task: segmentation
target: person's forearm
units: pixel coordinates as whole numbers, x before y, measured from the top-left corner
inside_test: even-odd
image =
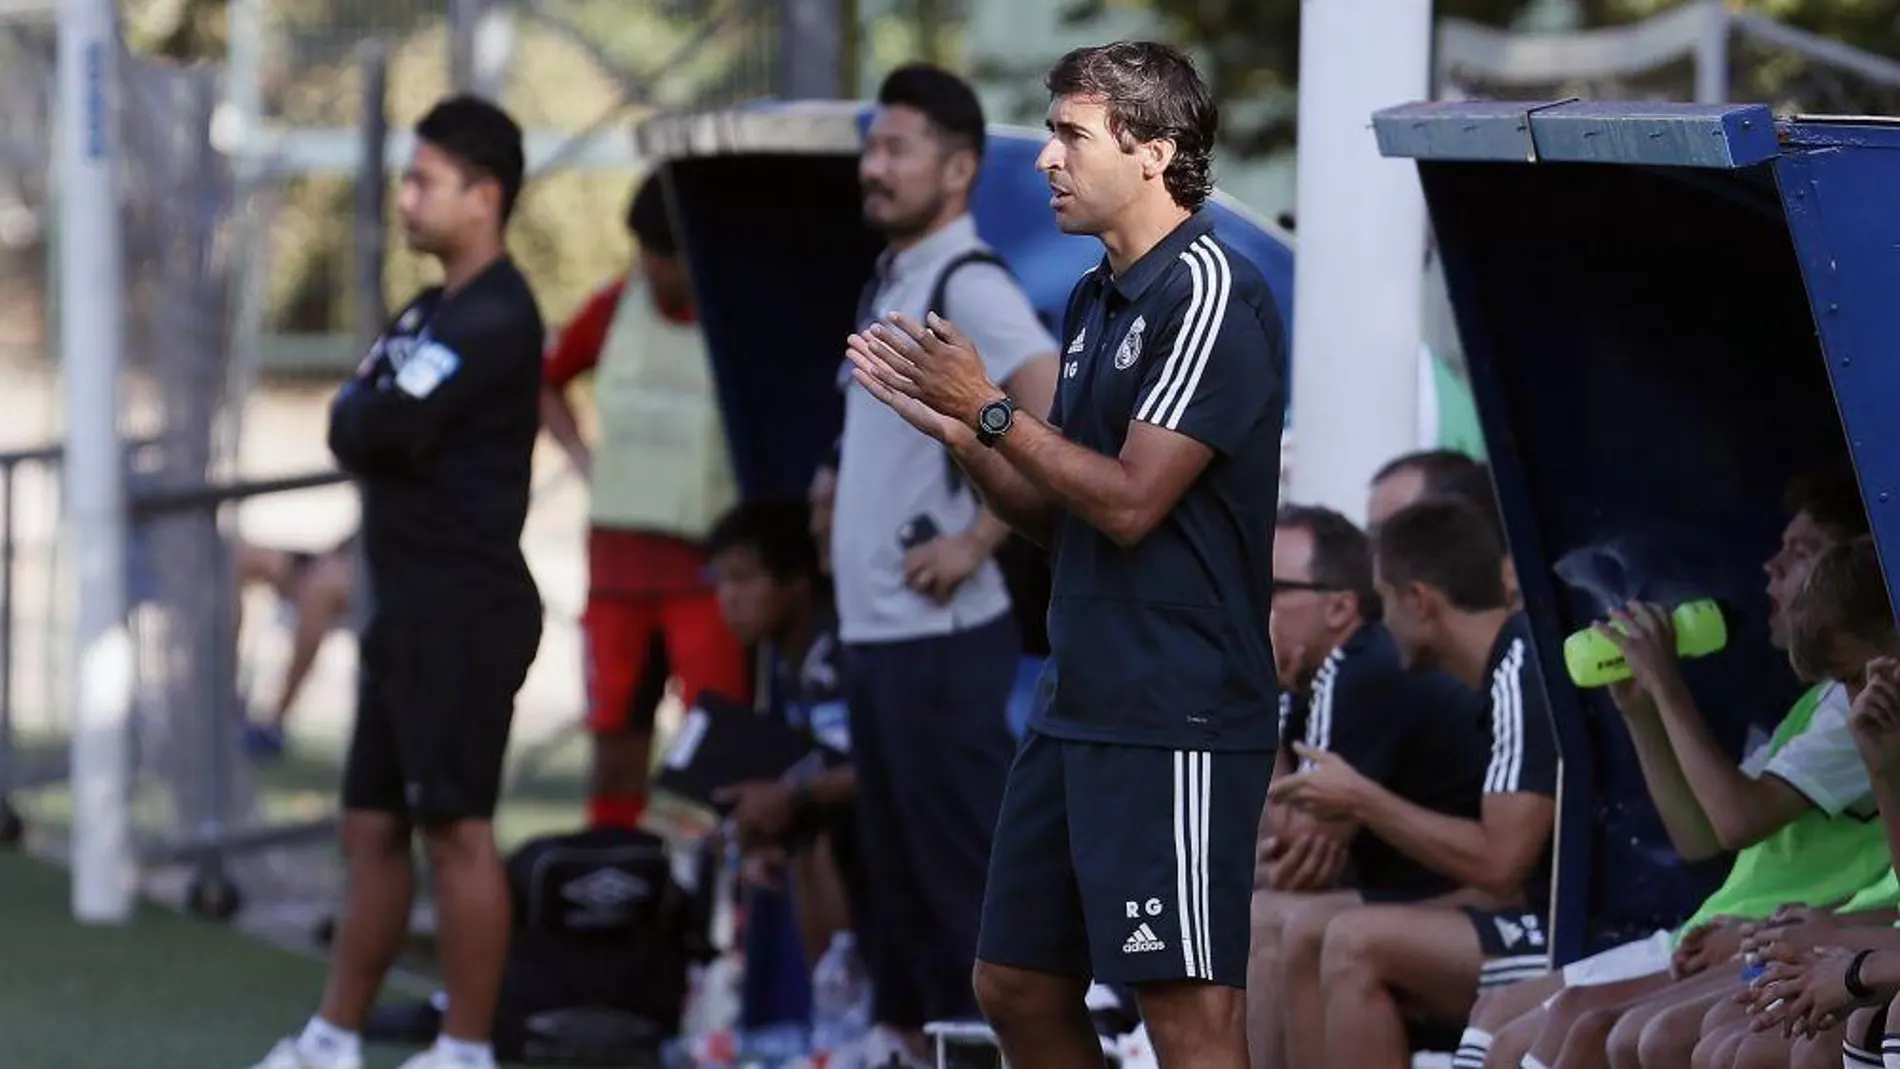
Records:
[[[1685,684],[1679,680],[1657,697],[1658,711],[1670,745],[1686,781],[1708,819],[1718,845],[1725,851],[1736,851],[1753,844],[1775,829],[1778,819],[1764,810],[1771,802],[1768,785],[1743,773],[1717,745]]]
[[[1861,983],[1869,989],[1884,994],[1900,991],[1900,945],[1900,941],[1883,938],[1872,948],[1876,951],[1863,962],[1861,970]]]
[[[1870,781],[1888,841],[1891,859],[1900,859],[1900,769],[1891,767],[1869,766]],[[1900,873],[1900,866],[1895,870]]]
[[[1120,545],[1132,545],[1144,537],[1168,502],[1159,507],[1145,496],[1122,461],[1067,440],[1060,432],[1042,420],[1019,411],[1014,427],[996,446],[995,451],[1055,503],[1086,522]]]
[[[1519,892],[1523,874],[1507,871],[1483,823],[1433,811],[1404,800],[1381,786],[1373,785],[1356,813],[1363,828],[1421,865],[1499,899],[1510,899]]]
[[[850,803],[855,796],[855,771],[853,766],[847,764],[824,770],[806,782],[813,803],[819,807],[828,810],[839,808]]]
[[[993,448],[971,441],[957,448],[952,455],[979,490],[986,513],[1002,524],[1021,533],[1033,542],[1047,548],[1052,541],[1055,509],[1052,499]]]
[[[1626,720],[1647,788],[1671,841],[1684,860],[1701,860],[1721,852],[1721,846],[1707,816],[1677,761],[1667,733],[1656,711],[1629,715]]]
[[[1855,932],[1855,939],[1900,947],[1900,931],[1892,927],[1896,920],[1900,920],[1900,910],[1893,907],[1881,907],[1835,915],[1841,924],[1848,927],[1870,929],[1867,933]]]
[[[585,471],[589,462],[590,452],[579,430],[577,416],[564,391],[544,386],[541,397],[541,414],[543,426],[576,468]]]
[[[998,516],[985,505],[979,509],[975,518],[964,533],[974,541],[985,557],[994,554],[1006,540],[1011,530],[1010,525]]]

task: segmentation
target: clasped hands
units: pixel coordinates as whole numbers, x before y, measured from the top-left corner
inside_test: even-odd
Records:
[[[952,447],[974,440],[976,419],[982,407],[1004,396],[1005,392],[990,380],[975,345],[950,321],[932,311],[921,323],[901,313],[891,312],[878,322],[847,337],[847,357],[853,366],[853,379],[921,431]]]

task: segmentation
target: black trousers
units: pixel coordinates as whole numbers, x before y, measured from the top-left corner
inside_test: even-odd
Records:
[[[991,842],[1015,743],[1007,721],[1007,707],[1021,651],[1016,624],[1007,613],[993,623],[949,635],[900,642],[851,645],[846,670],[866,907],[860,931],[875,991],[874,1016],[879,1024],[913,1030],[932,1020],[977,1017],[971,982]]]

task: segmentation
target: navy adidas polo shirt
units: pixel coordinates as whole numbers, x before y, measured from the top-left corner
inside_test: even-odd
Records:
[[[1214,457],[1159,524],[1138,544],[1124,548],[1074,514],[1061,513],[1052,543],[1051,665],[1030,727],[1053,738],[1190,750],[1269,751],[1277,743],[1277,683],[1267,630],[1281,435],[1286,405],[1285,332],[1272,292],[1253,264],[1216,236],[1210,212],[1196,213],[1119,277],[1113,276],[1106,260],[1077,282],[1065,312],[1063,365],[1050,420],[1070,440],[1106,455],[1119,455],[1133,421],[1143,421],[1195,438],[1213,450]]]

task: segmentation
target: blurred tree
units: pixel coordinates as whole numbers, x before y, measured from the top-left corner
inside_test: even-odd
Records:
[[[666,69],[651,106],[686,108],[757,96],[769,75],[773,44],[755,32],[771,25],[757,16],[767,0],[539,0],[542,7],[586,35],[590,51],[520,13],[513,69],[501,101],[527,127],[622,137],[646,109],[629,105],[607,64],[641,75]],[[349,128],[361,114],[353,47],[364,37],[380,37],[391,46],[389,113],[398,130],[414,122],[447,88],[447,41],[441,0],[263,0],[270,41],[263,91],[269,120],[291,126]],[[629,249],[621,218],[635,174],[557,170],[533,179],[511,229],[511,247],[532,280],[549,322],[560,322],[596,287],[625,268]],[[325,175],[286,179],[274,218],[269,263],[270,329],[292,333],[347,333],[352,321],[349,284],[350,179]],[[228,45],[228,0],[120,0],[128,43],[135,51],[187,61],[222,62]],[[434,268],[406,251],[392,215],[386,282],[392,302],[404,301]],[[724,31],[684,55],[678,51],[713,18],[737,12]]]
[[[1302,0],[1072,0],[1065,17],[1083,23],[1112,6],[1144,7],[1158,15],[1172,40],[1196,47],[1217,98],[1222,102],[1226,148],[1242,157],[1266,155],[1293,145],[1296,109],[1293,103],[1299,67],[1299,17]],[[1729,0],[1732,8],[1755,12],[1881,55],[1900,55],[1900,0]],[[1639,20],[1689,0],[1571,0],[1584,27],[1615,25]],[[1436,16],[1466,19],[1493,26],[1510,26],[1539,4],[1539,0],[1437,0]],[[1788,73],[1768,69],[1755,78],[1790,78]],[[1750,97],[1774,90],[1774,85],[1750,86]]]
[[[1222,103],[1225,147],[1241,157],[1262,156],[1291,146],[1294,140],[1296,110],[1293,103],[1299,68],[1299,29],[1301,0],[1073,0],[1064,16],[1074,23],[1090,20],[1111,6],[1145,6],[1158,14],[1173,40],[1195,46],[1216,99]],[[1436,15],[1465,18],[1491,25],[1506,25],[1536,0],[1437,0]]]

